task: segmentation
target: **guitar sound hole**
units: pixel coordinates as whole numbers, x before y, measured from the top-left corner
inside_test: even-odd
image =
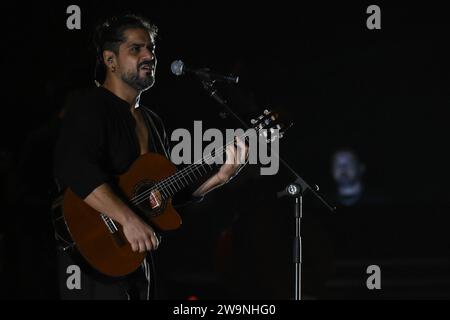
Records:
[[[135,208],[137,208],[139,212],[145,216],[150,218],[155,217],[163,213],[165,209],[167,204],[167,200],[163,199],[158,190],[156,189],[152,191],[155,182],[148,180],[144,180],[135,185],[133,194],[134,204]],[[150,200],[152,196],[152,201]]]

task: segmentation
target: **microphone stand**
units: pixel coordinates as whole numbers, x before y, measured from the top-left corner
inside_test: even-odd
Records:
[[[294,300],[301,300],[302,277],[302,249],[301,226],[301,220],[303,213],[303,196],[308,190],[328,209],[332,212],[335,212],[336,207],[332,206],[322,197],[318,194],[319,188],[317,185],[311,186],[285,161],[277,154],[273,154],[279,159],[280,163],[290,171],[295,178],[295,180],[287,185],[285,189],[277,192],[277,198],[281,198],[287,196],[295,199],[294,214],[295,214],[296,230],[293,248],[294,252],[295,274],[295,289]],[[247,129],[251,129],[229,106],[226,100],[222,98],[214,87],[215,81],[199,76],[199,78],[204,88],[212,98],[225,108],[226,112],[230,114],[242,124]]]

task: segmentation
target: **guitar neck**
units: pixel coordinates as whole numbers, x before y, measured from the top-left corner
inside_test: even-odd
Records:
[[[166,196],[171,197],[179,191],[192,184],[209,173],[214,170],[215,166],[214,158],[219,156],[223,156],[226,152],[226,147],[230,145],[234,144],[234,139],[215,151],[215,154],[210,153],[210,154],[204,157],[199,161],[186,167],[165,179],[159,182],[155,187]],[[248,133],[244,133],[238,137],[242,140],[244,140]],[[256,129],[254,134],[258,134],[261,130]]]

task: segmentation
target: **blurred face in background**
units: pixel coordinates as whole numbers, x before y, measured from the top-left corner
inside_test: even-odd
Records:
[[[333,155],[332,162],[332,174],[335,181],[338,185],[343,186],[347,186],[355,184],[359,182],[362,175],[363,169],[363,165],[359,161],[356,155],[351,151],[338,151]]]

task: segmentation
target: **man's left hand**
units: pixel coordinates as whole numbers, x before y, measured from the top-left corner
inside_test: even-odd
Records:
[[[216,175],[222,183],[226,183],[238,174],[238,173],[246,163],[248,158],[248,148],[247,144],[243,140],[238,137],[236,137],[234,144],[227,146],[226,151],[226,156],[227,158],[225,164],[222,165]]]

